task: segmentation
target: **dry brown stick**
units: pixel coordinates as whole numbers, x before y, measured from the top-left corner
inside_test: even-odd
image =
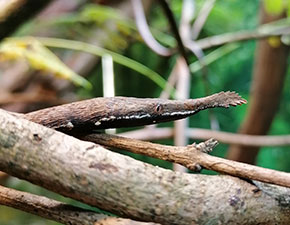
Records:
[[[66,224],[75,225],[136,225],[152,225],[156,223],[147,223],[139,222],[121,218],[113,217],[102,214],[89,210],[87,210],[67,204],[41,196],[36,195],[25,192],[19,191],[2,186],[0,186],[0,205],[5,205],[17,209],[58,222]]]
[[[260,181],[268,183],[275,184],[287,187],[290,187],[290,173],[282,172],[241,163],[233,161],[212,156],[202,152],[205,149],[211,149],[218,143],[212,139],[205,142],[201,145],[191,145],[184,147],[167,146],[128,138],[104,134],[90,134],[81,138],[84,140],[89,141],[103,145],[107,147],[113,147],[130,151],[135,153],[142,154],[156,158],[181,164],[189,169],[194,170],[200,166],[207,169],[226,174],[243,178]],[[197,149],[203,150],[199,152]]]
[[[247,146],[290,146],[290,135],[250,135],[233,133],[220,131],[216,131],[207,129],[199,128],[188,128],[186,132],[187,136],[192,139],[206,140],[212,138],[213,138],[222,143],[229,144],[235,144]],[[150,127],[150,129],[140,129],[121,133],[117,134],[124,137],[128,137],[145,141],[168,139],[173,137],[173,129],[164,127],[160,128],[156,127],[154,129]]]

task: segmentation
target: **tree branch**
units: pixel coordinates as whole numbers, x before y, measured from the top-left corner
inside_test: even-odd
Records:
[[[219,172],[249,179],[290,187],[290,175],[286,173],[274,171],[235,162],[229,161],[204,154],[200,155],[194,151],[189,151],[188,148],[184,149],[180,148],[179,151],[175,151],[167,152],[165,156],[170,155],[170,158],[163,158],[162,154],[167,151],[163,150],[170,147],[162,147],[159,155],[153,151],[152,156],[148,153],[147,148],[151,148],[155,149],[161,146],[143,142],[139,142],[131,139],[113,138],[117,141],[112,140],[112,137],[102,136],[95,134],[86,136],[85,140],[91,141],[110,146],[114,143],[118,146],[122,142],[126,142],[122,149],[129,149],[138,153],[144,154],[178,163],[183,165],[190,169],[194,170],[199,166]],[[156,102],[161,102],[157,99],[143,99],[121,98],[111,99],[97,98],[88,100],[33,112],[25,115],[25,118],[53,128],[62,128],[63,125],[70,124],[73,128],[76,127],[76,120],[79,124],[78,127],[84,127],[90,123],[95,124],[103,120],[102,115],[107,120],[113,116],[115,118],[119,117],[121,112],[124,114],[124,119],[133,113],[140,109],[138,102],[142,101],[142,112],[149,110],[146,114],[150,113]],[[244,100],[234,93],[222,92],[218,94],[196,100],[194,106],[195,107],[202,103],[201,109],[207,108],[211,104],[214,106],[231,104],[235,105],[246,100]],[[130,111],[124,111],[123,106],[124,102],[131,105],[126,108]],[[163,100],[163,107],[172,103],[168,100]],[[82,134],[74,133],[74,135],[79,137]],[[173,105],[178,105],[179,101],[175,101]],[[140,146],[145,146],[145,153]],[[183,107],[183,100],[179,108]],[[108,105],[113,107],[108,109]],[[135,121],[140,117],[134,118]],[[188,102],[193,100],[184,100]],[[85,130],[89,130],[90,126]],[[89,121],[94,120],[93,123]]]
[[[13,175],[39,185],[48,189],[83,202],[127,217],[166,224],[205,224],[213,220],[221,224],[290,224],[289,208],[280,206],[277,200],[260,191],[253,185],[237,178],[226,176],[210,176],[191,174],[182,174],[155,167],[116,153],[111,152],[98,145],[88,142],[84,142],[50,129],[23,119],[19,119],[0,109],[0,169]],[[191,147],[190,149],[200,155],[195,148]]]
[[[146,18],[141,0],[131,0],[131,2],[134,14],[136,25],[139,32],[144,41],[150,49],[151,49],[156,53],[163,56],[168,56],[172,55],[173,51],[161,45],[153,36],[147,23]]]
[[[15,190],[1,186],[0,187],[0,205],[3,205],[11,207],[52,220],[61,223],[73,225],[113,225],[152,225],[155,223],[146,223],[134,221],[127,219],[112,217],[89,210],[87,210],[44,197],[20,191]]]
[[[208,0],[207,2],[206,0],[202,7],[192,27],[192,39],[195,40],[197,39],[208,17],[211,11],[214,6],[216,0]]]
[[[84,140],[89,141],[109,147],[113,147],[133,152],[139,154],[141,154],[180,164],[192,170],[196,170],[200,166],[204,168],[233,176],[275,184],[287,187],[290,187],[290,173],[282,172],[241,163],[225,159],[212,156],[205,153],[212,150],[212,148],[218,143],[212,139],[197,145],[195,144],[184,147],[168,146],[127,138],[104,134],[90,134],[81,138]]]
[[[289,26],[289,24],[285,24],[284,26],[279,27],[275,27],[275,23],[271,23],[263,25],[256,30],[250,31],[247,30],[230,33],[227,33],[201,39],[196,41],[196,43],[200,48],[205,49],[230,43],[234,42],[243,41],[254,39],[262,39],[267,38],[273,36],[289,35],[290,31]]]
[[[171,28],[171,30],[177,42],[177,45],[180,53],[183,57],[187,63],[188,65],[189,63],[188,58],[186,52],[186,50],[181,37],[179,33],[178,27],[174,18],[174,16],[169,6],[166,1],[167,0],[158,0],[167,18]]]
[[[254,135],[240,134],[220,131],[216,131],[207,129],[197,128],[187,128],[186,134],[189,138],[194,139],[205,140],[213,138],[222,143],[229,144],[234,144],[248,146],[290,146],[290,135]],[[173,129],[164,127],[160,128],[156,127],[152,129],[150,126],[150,129],[140,129],[117,134],[118,135],[146,141],[168,139],[173,137]]]

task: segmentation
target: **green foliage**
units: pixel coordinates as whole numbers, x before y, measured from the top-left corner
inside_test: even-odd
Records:
[[[273,15],[280,15],[285,12],[287,12],[287,16],[289,17],[290,11],[290,1],[288,0],[264,0],[264,4],[266,12]]]
[[[203,58],[204,65],[207,66],[219,59],[237,49],[238,47],[239,49],[239,44],[233,43],[232,44],[228,44],[220,47],[208,54]],[[189,66],[191,73],[194,74],[202,69],[202,67],[199,61],[196,61],[189,65]]]
[[[31,37],[26,37],[22,38],[11,38],[7,39],[0,44],[0,56],[2,60],[20,59],[24,59],[28,61],[32,68],[43,71],[53,73],[55,76],[72,81],[74,84],[82,86],[88,89],[92,88],[91,84],[85,79],[74,72],[69,68],[55,55],[41,44],[39,41]]]
[[[267,12],[272,14],[276,14],[278,15],[282,13],[284,9],[283,4],[283,0],[264,0],[264,2],[265,8]]]
[[[114,61],[120,64],[132,69],[149,78],[150,79],[162,88],[165,88],[166,84],[166,80],[163,79],[159,74],[142,64],[130,58],[124,56],[115,52],[90,44],[78,41],[69,40],[53,38],[38,38],[39,41],[45,45],[50,47],[65,48],[67,49],[81,51],[89,53],[98,56],[111,55]]]

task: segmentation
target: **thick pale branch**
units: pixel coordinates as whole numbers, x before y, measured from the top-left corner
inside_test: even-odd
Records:
[[[290,173],[287,173],[273,170],[259,167],[216,157],[203,153],[207,149],[215,146],[215,141],[210,140],[201,145],[192,145],[185,147],[168,146],[127,138],[112,135],[102,134],[92,134],[84,137],[81,139],[101,144],[108,147],[114,147],[130,151],[135,153],[142,154],[161,159],[181,164],[190,169],[195,170],[199,166],[225,174],[227,174],[244,178],[254,180],[275,184],[287,187],[290,187]]]
[[[208,139],[213,138],[217,140],[222,143],[229,144],[234,144],[248,146],[290,146],[290,135],[253,135],[241,134],[211,130],[199,128],[188,128],[186,132],[188,138],[203,140],[207,140]],[[173,137],[173,128],[155,128],[157,127],[151,128],[135,130],[122,133],[119,133],[120,136],[128,137],[147,141],[152,140],[157,140],[168,139]]]
[[[212,220],[222,224],[290,224],[289,208],[280,206],[277,200],[265,194],[249,183],[234,177],[226,176],[210,176],[190,174],[183,174],[152,166],[122,155],[111,152],[93,143],[81,141],[77,139],[23,119],[19,119],[0,109],[0,169],[10,174],[29,181],[61,194],[81,201],[88,204],[132,218],[137,218],[147,221],[152,221],[164,224],[206,224]]]
[[[66,224],[75,225],[119,225],[152,225],[155,223],[148,223],[138,222],[127,219],[112,217],[102,214],[97,213],[89,210],[85,210],[77,207],[54,200],[45,197],[11,189],[6,187],[0,186],[0,205],[3,205],[11,207],[52,220],[62,223]]]

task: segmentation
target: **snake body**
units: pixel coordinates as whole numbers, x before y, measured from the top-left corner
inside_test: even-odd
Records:
[[[25,118],[32,121],[57,130],[67,133],[76,131],[89,132],[100,129],[126,127],[132,127],[171,121],[181,119],[192,115],[202,110],[209,108],[222,107],[226,108],[246,103],[246,100],[242,99],[239,95],[234,92],[221,92],[210,96],[196,99],[176,100],[170,100],[154,98],[113,97],[103,97],[80,101],[35,111],[24,115]]]

